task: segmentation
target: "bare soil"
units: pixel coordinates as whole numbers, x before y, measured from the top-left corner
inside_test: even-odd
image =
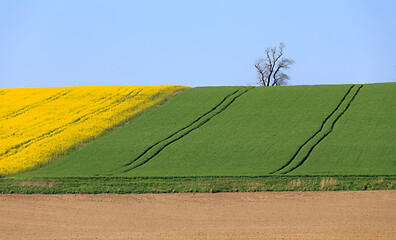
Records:
[[[0,239],[396,239],[396,191],[367,191],[365,192],[268,192],[246,193],[187,194],[135,194],[121,195],[111,194],[89,195],[46,195],[0,194]]]

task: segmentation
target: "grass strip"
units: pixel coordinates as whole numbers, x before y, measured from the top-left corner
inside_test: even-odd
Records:
[[[74,194],[85,193],[83,194],[117,193],[121,194],[132,193],[172,193],[195,192],[209,193],[224,192],[246,192],[269,191],[350,191],[373,190],[396,190],[396,176],[290,176],[270,175],[266,176],[249,177],[245,176],[233,177],[167,177],[163,178],[159,177],[91,177],[35,178],[30,179],[0,178],[0,193],[22,193],[31,194],[35,193],[46,194],[64,194],[69,193]]]

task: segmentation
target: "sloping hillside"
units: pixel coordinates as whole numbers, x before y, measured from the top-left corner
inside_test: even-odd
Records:
[[[150,111],[124,126],[71,153],[62,159],[40,169],[21,175],[29,177],[57,176],[89,177],[96,176],[162,177],[179,176],[243,176],[286,175],[340,175],[344,174],[373,175],[396,175],[395,153],[396,155],[395,120],[396,83],[384,84],[275,87],[271,88],[257,87],[213,87],[188,89],[159,107]]]
[[[177,92],[187,87],[168,85],[166,86],[104,86],[82,87],[34,88],[6,89],[0,89],[0,174],[13,173],[51,161],[67,153],[81,144],[87,142],[104,133],[165,100]]]
[[[364,85],[348,109],[335,125],[333,131],[315,147],[305,163],[293,172],[293,174],[370,174],[383,174],[396,175],[396,83],[385,83],[383,84],[374,84]]]

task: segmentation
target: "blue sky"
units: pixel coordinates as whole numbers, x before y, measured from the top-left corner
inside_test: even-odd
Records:
[[[288,85],[396,82],[396,1],[371,1],[367,0],[353,1],[213,1],[79,1],[68,0],[64,1],[39,1],[0,0],[0,88],[56,86],[181,84],[191,86],[256,85],[256,73],[253,65],[256,59],[264,56],[265,48],[285,42],[285,56],[293,59],[297,62],[287,72],[291,78]]]

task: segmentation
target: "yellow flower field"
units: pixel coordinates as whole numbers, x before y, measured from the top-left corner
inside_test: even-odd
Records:
[[[76,146],[93,139],[108,130],[130,119],[134,116],[160,103],[167,98],[187,87],[176,85],[164,85],[160,86],[100,86],[78,87],[31,88],[9,89],[0,89],[0,174],[6,174],[15,173],[47,162],[57,158]]]

